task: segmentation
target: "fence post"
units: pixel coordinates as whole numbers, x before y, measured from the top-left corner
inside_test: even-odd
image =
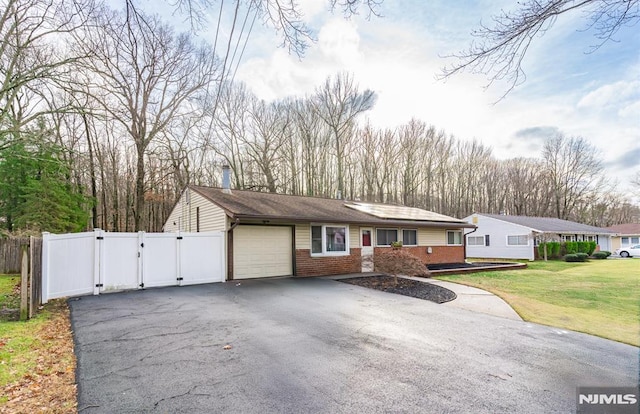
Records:
[[[94,228],[93,244],[94,248],[93,273],[93,295],[98,295],[99,294],[103,283],[102,278],[103,255],[104,247],[103,249],[104,243],[100,243],[104,238],[104,232],[98,228]]]
[[[49,288],[49,244],[50,232],[42,232],[42,266],[41,273],[42,271],[41,302],[42,304],[46,304],[48,302]]]
[[[28,279],[29,269],[28,246],[23,244],[21,247],[21,287],[20,291],[21,295],[20,310],[20,320],[23,321],[28,319]]]

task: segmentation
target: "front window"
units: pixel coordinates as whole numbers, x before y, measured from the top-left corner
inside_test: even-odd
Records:
[[[631,237],[631,244],[638,244],[640,242],[639,237]]]
[[[468,236],[467,239],[467,245],[470,246],[484,246],[485,237],[483,236]]]
[[[379,246],[388,246],[392,243],[398,241],[398,229],[376,229],[376,244]]]
[[[339,255],[348,254],[348,226],[332,225],[311,225],[311,251],[312,255]]]
[[[413,246],[417,245],[417,230],[412,230],[404,229],[402,230],[403,234],[403,239],[402,241],[404,246]]]
[[[460,231],[447,231],[447,244],[450,245],[462,245],[462,232]]]
[[[507,245],[512,246],[526,246],[529,244],[528,237],[527,235],[515,235],[511,236],[507,236]]]

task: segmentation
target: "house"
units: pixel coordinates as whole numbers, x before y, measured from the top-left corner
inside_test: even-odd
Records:
[[[479,258],[512,259],[523,259],[534,260],[538,241],[551,238],[560,241],[596,241],[599,250],[610,250],[612,231],[600,228],[569,221],[555,218],[518,216],[475,213],[463,219],[477,226],[476,230],[466,235],[466,253],[468,257]]]
[[[628,223],[624,224],[620,224],[605,228],[615,233],[611,239],[611,251],[615,251],[619,248],[625,247],[629,247],[632,245],[640,244],[640,223]]]
[[[185,189],[165,223],[164,232],[184,231],[195,232],[222,231],[226,233],[227,280],[289,275],[312,276],[355,273],[373,271],[373,257],[383,249],[389,249],[392,242],[403,241],[403,247],[426,263],[464,262],[464,230],[476,227],[458,219],[415,208],[313,197],[297,196],[197,186],[190,186]]]

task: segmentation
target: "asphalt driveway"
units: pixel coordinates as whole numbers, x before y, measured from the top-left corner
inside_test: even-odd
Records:
[[[427,301],[385,293],[325,279],[276,279],[169,288],[70,299],[78,365],[79,400],[78,408],[81,413],[147,412],[338,413],[376,412],[501,413],[575,412],[576,386],[633,386],[638,380],[638,348],[587,335],[438,305]]]

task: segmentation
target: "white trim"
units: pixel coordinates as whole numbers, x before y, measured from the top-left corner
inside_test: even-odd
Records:
[[[400,231],[402,234],[402,240],[403,246],[418,246],[419,244],[418,236],[418,232],[417,228],[401,228]],[[405,229],[407,231],[414,231],[415,233],[415,240],[416,240],[415,244],[404,244],[404,233]]]
[[[463,240],[464,242],[464,234],[462,230],[446,230],[446,245],[449,246],[462,246],[464,245]],[[458,244],[452,243],[454,244],[449,243],[449,239],[448,235],[450,232],[454,232],[460,233],[460,243]]]
[[[312,257],[343,256],[350,256],[349,224],[321,223],[311,223],[310,226],[309,236],[310,246],[309,252]],[[326,251],[325,239],[326,239],[326,227],[336,227],[345,229],[345,251]],[[321,227],[321,240],[322,252],[318,253],[313,253],[313,226],[317,227]]]
[[[470,247],[482,247],[486,246],[486,236],[475,236],[467,235],[467,243],[466,245]],[[479,244],[470,244],[469,240],[471,239],[481,239],[483,243]]]
[[[529,246],[531,245],[530,240],[530,236],[525,234],[510,234],[506,235],[506,246],[509,247],[516,247]],[[512,237],[516,237],[520,238],[521,237],[525,237],[526,239],[526,244],[522,244],[518,243],[519,244],[513,244],[509,243],[509,238]]]
[[[398,241],[398,237],[399,229],[397,228],[377,227],[375,228],[376,238],[374,246],[377,247],[391,247],[391,244],[380,245],[378,242],[377,231],[380,230],[391,230],[396,231],[396,241]],[[417,235],[416,233],[416,237],[417,239]]]

